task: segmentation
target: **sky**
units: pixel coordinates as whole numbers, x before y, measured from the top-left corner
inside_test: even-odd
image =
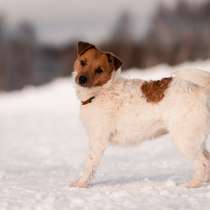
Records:
[[[102,1],[98,0],[87,0],[89,1],[81,0],[0,0],[0,12],[5,16],[7,21],[11,24],[15,24],[21,21],[26,20],[33,23],[35,25],[39,39],[44,42],[64,43],[71,39],[85,38],[86,40],[90,40],[94,39],[99,41],[105,39],[113,28],[117,19],[122,11],[128,10],[132,14],[134,25],[134,31],[141,32],[145,30],[155,9],[161,1],[171,6],[178,0],[106,0]],[[187,0],[193,2],[200,2],[205,0]]]

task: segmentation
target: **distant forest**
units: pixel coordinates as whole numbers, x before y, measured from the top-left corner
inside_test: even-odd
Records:
[[[100,44],[101,49],[112,51],[118,55],[124,62],[124,70],[133,67],[144,68],[156,65],[160,63],[166,63],[170,65],[175,65],[187,61],[192,61],[198,59],[206,59],[210,58],[210,0],[209,0],[198,6],[190,4],[183,0],[180,0],[174,8],[168,8],[163,4],[159,5],[153,17],[149,28],[143,38],[135,39],[132,36],[132,18],[128,12],[123,12],[116,23],[114,29],[107,40]],[[75,43],[70,43],[65,46],[59,47],[48,45],[41,45],[37,39],[36,32],[32,24],[27,22],[23,22],[17,26],[14,30],[8,30],[7,25],[3,17],[0,17],[0,90],[4,90],[8,91],[22,88],[28,85],[39,85],[44,84],[56,78],[68,76],[71,74],[73,62],[75,58]]]

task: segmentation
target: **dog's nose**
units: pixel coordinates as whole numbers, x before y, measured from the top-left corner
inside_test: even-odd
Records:
[[[82,76],[79,77],[79,84],[81,85],[85,85],[83,84],[87,83],[87,77],[82,75]]]

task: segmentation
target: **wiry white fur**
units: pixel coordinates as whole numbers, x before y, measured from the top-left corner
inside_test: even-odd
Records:
[[[197,69],[187,68],[189,69],[182,69],[174,72],[174,73],[176,77],[184,80],[189,81],[200,86],[205,88],[206,89],[210,90],[210,78],[209,80],[210,73],[208,72]]]
[[[114,73],[112,78],[105,86],[94,88],[83,88],[77,85],[76,86],[77,93],[80,100],[86,100],[95,95],[95,99],[90,103],[81,107],[81,118],[88,132],[90,149],[84,171],[80,179],[73,184],[74,186],[85,187],[88,185],[100,161],[102,155],[108,144],[132,144],[141,143],[149,139],[159,136],[168,132],[177,148],[185,157],[195,162],[195,174],[193,179],[186,185],[190,187],[196,187],[200,185],[209,178],[209,154],[205,148],[205,143],[208,133],[209,116],[208,103],[208,96],[206,88],[209,88],[210,80],[210,73],[192,70],[193,71],[176,72],[173,79],[165,93],[165,97],[158,103],[151,103],[147,102],[141,90],[141,86],[144,80],[130,80],[119,77]]]

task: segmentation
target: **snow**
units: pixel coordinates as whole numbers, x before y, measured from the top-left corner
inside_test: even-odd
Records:
[[[141,209],[148,210],[152,209],[161,210],[175,209],[208,210],[210,205],[210,184],[197,189],[187,189],[175,184],[181,183],[190,178],[192,170],[192,164],[181,157],[167,135],[155,141],[149,141],[137,147],[110,147],[106,152],[96,177],[88,189],[78,189],[69,187],[70,182],[76,179],[81,171],[87,149],[87,136],[79,120],[79,102],[75,95],[72,80],[70,78],[57,80],[48,85],[36,88],[28,87],[21,91],[0,94],[0,210],[45,210],[108,209]],[[170,75],[172,68],[165,65],[161,65],[145,71],[138,71],[134,69],[124,74],[128,77],[139,77],[149,79],[154,79]],[[194,66],[210,70],[210,61],[206,61],[182,65],[177,67]]]

